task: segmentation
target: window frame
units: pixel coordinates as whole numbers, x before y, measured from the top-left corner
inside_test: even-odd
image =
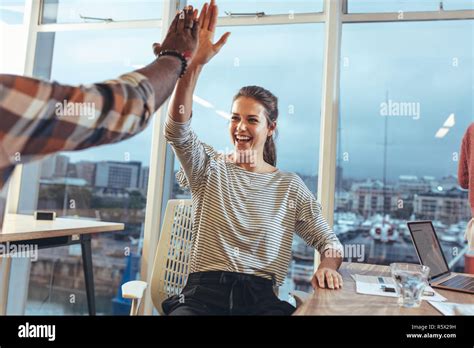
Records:
[[[284,24],[323,23],[325,27],[324,53],[322,91],[321,100],[321,119],[318,182],[318,195],[317,200],[321,203],[324,216],[332,226],[334,216],[336,160],[337,148],[337,134],[339,107],[339,70],[342,24],[351,23],[366,23],[453,20],[474,20],[474,10],[452,10],[417,12],[403,12],[403,19],[399,13],[348,13],[347,8],[348,0],[324,0],[322,13],[296,13],[290,17],[286,15],[269,15],[262,17],[218,17],[217,27],[269,25]],[[174,162],[174,156],[163,135],[163,125],[167,107],[167,102],[157,112],[152,122],[153,135],[151,154],[144,232],[143,250],[141,262],[141,279],[150,279],[153,260],[158,241],[162,218],[167,202],[171,194]],[[37,37],[39,33],[50,32],[96,30],[152,28],[168,28],[176,10],[185,6],[188,0],[164,0],[163,18],[159,20],[137,20],[101,23],[41,24],[43,0],[26,0],[24,22],[27,26],[28,35],[24,75],[33,77]],[[27,185],[27,181],[39,176],[39,165],[34,163],[26,166],[18,165],[10,180],[6,209],[7,213],[17,213],[21,204],[21,184]],[[152,314],[153,308],[150,295],[146,292],[145,304],[141,308],[141,314]],[[26,300],[19,295],[7,300],[17,302]],[[319,254],[315,250],[315,269],[319,263]],[[28,279],[23,278],[25,291],[28,289]],[[162,40],[167,33],[162,30]],[[36,185],[36,196],[40,185]],[[0,294],[1,301],[5,294]],[[162,214],[154,214],[157,210]]]

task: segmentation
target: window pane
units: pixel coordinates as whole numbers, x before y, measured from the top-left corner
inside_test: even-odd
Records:
[[[55,23],[70,23],[97,22],[106,19],[110,19],[114,21],[139,20],[156,19],[162,19],[164,0],[45,0],[42,16],[42,24]]]
[[[124,231],[94,234],[92,241],[97,312],[101,314],[128,314],[130,304],[122,300],[118,293],[122,283],[136,278],[139,271],[144,224],[152,127],[148,127],[144,132],[126,141],[77,152],[64,152],[45,159],[41,162],[37,208],[57,211],[58,216],[77,217],[125,223]],[[41,47],[54,47],[52,58],[51,79],[68,84],[91,83],[113,78],[151,62],[153,58],[151,43],[160,38],[160,30],[152,29],[124,30],[72,32],[44,33],[39,38]],[[40,250],[38,261],[32,264],[27,312],[34,314],[78,314],[87,312],[80,249],[75,246]],[[54,45],[49,44],[50,40],[54,40]],[[32,195],[22,191],[22,195]],[[74,302],[69,301],[74,294]],[[28,214],[32,211],[21,211]]]
[[[25,0],[3,0],[0,4],[0,21],[2,25],[9,24],[7,25],[22,24],[23,22]]]
[[[225,12],[240,13],[249,13],[264,12],[268,15],[280,14],[303,13],[323,12],[323,0],[300,0],[296,1],[278,0],[241,1],[231,0],[220,0],[217,2],[221,15],[222,16],[226,16]],[[199,0],[195,1],[189,1],[187,2],[200,10],[205,2],[209,2],[210,1]]]
[[[0,4],[0,36],[1,48],[0,59],[0,73],[19,74],[23,74],[25,61],[27,32],[23,23],[25,0],[11,0],[9,1],[2,1]]]
[[[375,13],[409,11],[438,11],[440,8],[441,1],[443,10],[470,10],[474,9],[474,2],[471,0],[420,0],[416,1],[408,0],[348,0],[348,13]]]
[[[194,112],[192,127],[203,142],[213,146],[217,151],[230,152],[233,147],[228,134],[228,120],[221,116],[230,113],[233,95],[242,87],[249,85],[258,85],[268,89],[279,98],[278,136],[276,141],[278,162],[277,167],[285,171],[297,172],[316,196],[319,147],[321,86],[323,50],[323,24],[306,24],[304,25],[287,25],[258,27],[218,28],[217,38],[229,29],[233,32],[226,46],[204,70],[195,93]],[[295,288],[309,291],[309,283],[313,270],[314,249],[305,246],[304,242],[296,237],[294,241],[294,256],[284,288],[280,293],[286,297],[289,290]],[[189,197],[189,193],[182,191],[175,180],[173,187],[173,197],[178,198]],[[312,37],[313,45],[307,45],[307,37]],[[179,168],[179,161],[175,160],[175,173]]]
[[[474,10],[474,1],[470,0],[444,0],[443,2],[445,11],[446,10]]]
[[[472,99],[473,71],[472,37],[474,25],[472,21],[438,21],[426,22],[370,24],[348,24],[343,26],[341,73],[341,101],[335,217],[336,231],[351,250],[359,250],[363,255],[355,255],[352,259],[371,263],[386,264],[396,261],[418,262],[406,224],[410,220],[433,220],[448,262],[455,260],[465,245],[463,238],[470,212],[467,191],[459,188],[457,181],[458,156],[464,131],[474,119]],[[464,257],[460,257],[455,269],[462,270]]]
[[[373,13],[394,12],[405,11],[403,12],[414,11],[437,11],[439,8],[440,0],[420,0],[416,1],[410,0],[348,0],[348,13]]]

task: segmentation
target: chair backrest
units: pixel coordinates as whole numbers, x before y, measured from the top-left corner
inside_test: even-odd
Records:
[[[191,250],[192,226],[192,202],[189,198],[184,200],[169,200],[166,209],[162,228],[155,256],[151,278],[150,293],[153,304],[160,314],[163,314],[161,304],[164,300],[173,295],[178,295],[186,283],[189,270],[189,266]]]

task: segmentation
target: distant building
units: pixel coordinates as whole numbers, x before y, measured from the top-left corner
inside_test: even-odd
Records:
[[[146,195],[148,185],[149,173],[149,167],[144,167],[141,169],[140,182],[139,188],[143,190],[145,193]]]
[[[43,159],[41,163],[40,176],[42,178],[52,178],[54,174],[54,166],[55,158],[54,160],[55,155],[49,157],[47,157]]]
[[[412,195],[425,192],[430,192],[435,185],[436,187],[436,182],[434,177],[425,176],[420,179],[416,176],[408,175],[400,175],[397,183],[396,188],[405,195]]]
[[[458,177],[451,175],[449,176],[443,177],[439,182],[437,188],[439,190],[448,191],[453,189],[459,187]]]
[[[85,161],[81,161],[77,163],[75,163],[76,169],[77,177],[83,179],[87,182],[88,185],[93,186],[95,185],[95,181],[96,163],[94,162]]]
[[[336,183],[335,181],[336,189],[340,190],[343,186],[343,167],[341,166],[336,166]]]
[[[351,193],[343,190],[339,191],[336,191],[335,196],[335,201],[336,211],[350,211],[352,207],[352,197]]]
[[[134,162],[136,161],[126,162],[104,161],[96,163],[95,180],[95,186],[98,187],[123,188],[139,188],[141,168],[141,162]]]
[[[377,214],[383,214],[384,212],[388,213],[397,206],[398,193],[393,186],[387,185],[385,188],[382,182],[378,180],[367,180],[366,182],[360,183],[353,183],[351,191],[353,196],[352,205],[352,211],[356,212],[365,217],[368,217]]]
[[[463,220],[468,221],[471,217],[470,207],[468,201],[468,193],[456,187],[448,191],[434,191],[427,193],[415,195],[414,202],[414,213],[417,219],[437,220],[447,224],[453,224]]]
[[[41,178],[65,177],[67,176],[67,172],[69,161],[69,157],[64,155],[55,154],[46,158],[42,161],[41,166],[40,172]]]

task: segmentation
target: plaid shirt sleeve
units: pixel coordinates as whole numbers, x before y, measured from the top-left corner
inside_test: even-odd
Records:
[[[135,72],[121,76],[117,79],[91,85],[71,86],[14,75],[0,75],[0,189],[4,185],[16,164],[25,163],[59,151],[67,151],[83,149],[99,145],[117,142],[128,138],[142,131],[147,125],[155,109],[155,97],[153,87],[146,77]]]

